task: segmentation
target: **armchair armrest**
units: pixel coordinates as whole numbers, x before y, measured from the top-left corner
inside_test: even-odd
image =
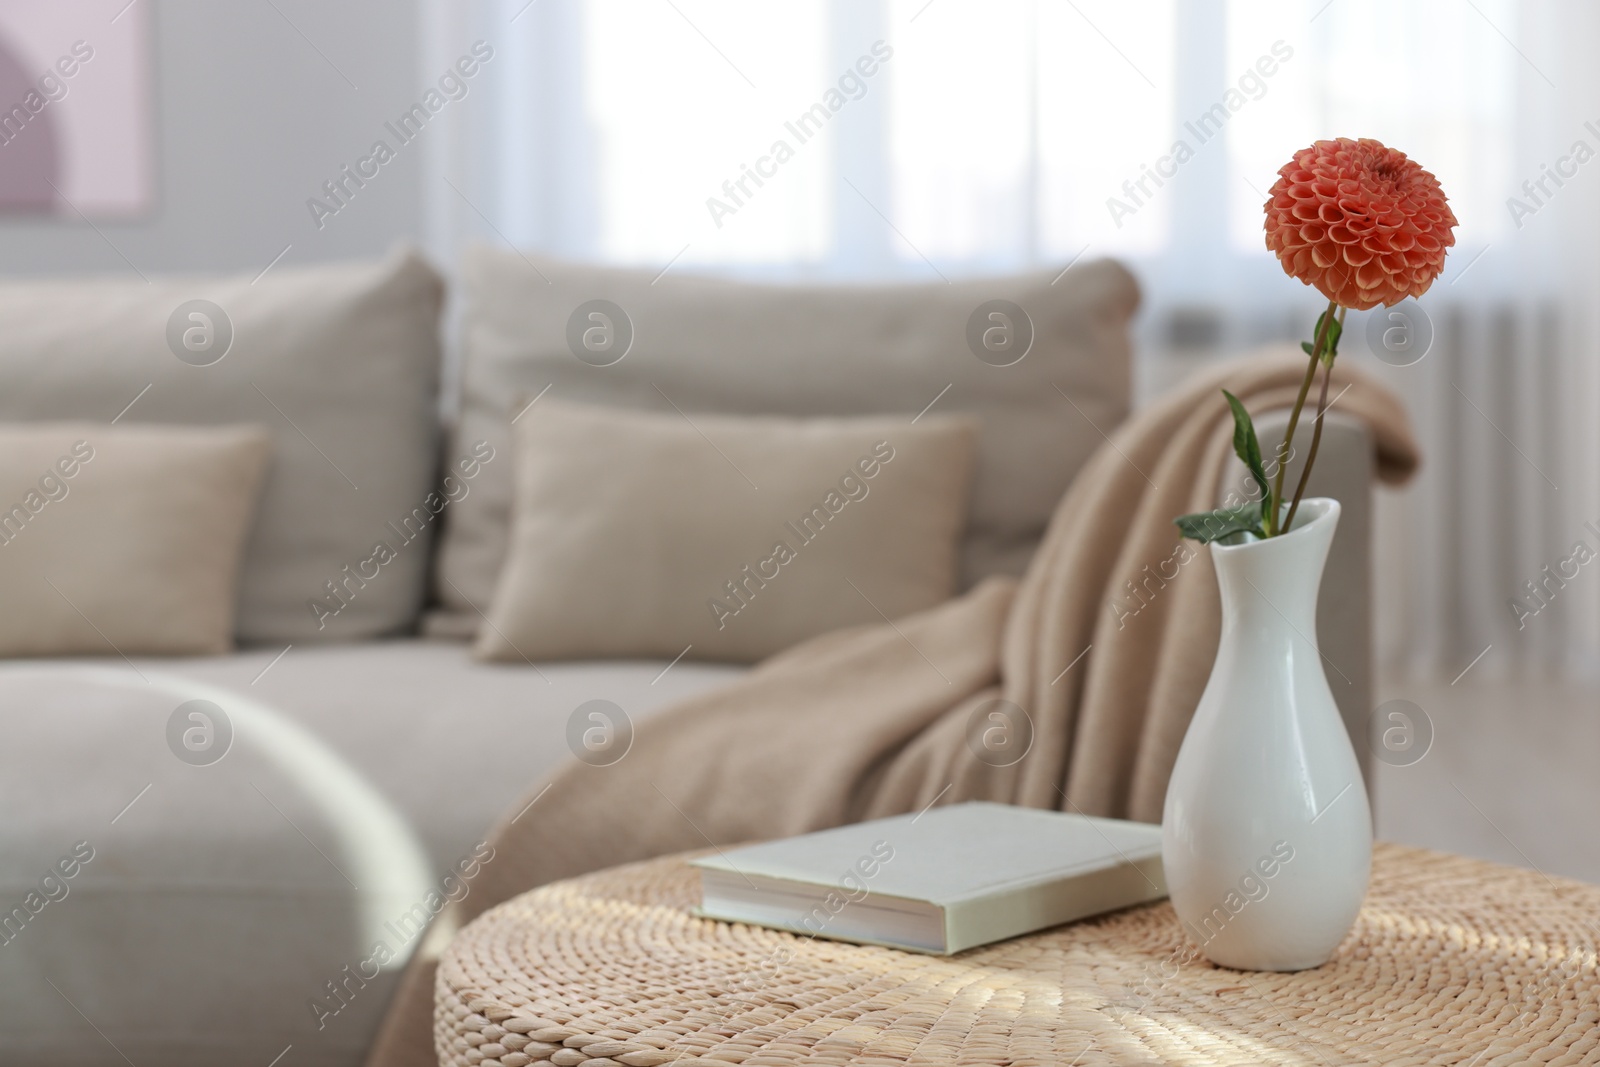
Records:
[[[1317,638],[1329,683],[1350,736],[1369,796],[1372,800],[1371,751],[1368,723],[1373,701],[1372,549],[1373,537],[1373,442],[1365,424],[1331,411],[1324,416],[1323,436],[1306,495],[1330,497],[1341,502],[1341,515],[1322,580],[1318,605]],[[1258,436],[1269,465],[1287,427],[1289,412],[1282,409],[1263,413],[1256,420]],[[1297,430],[1285,482],[1285,496],[1292,496],[1312,434],[1312,412],[1306,411]],[[1243,464],[1230,454],[1225,465],[1220,504],[1253,484]]]

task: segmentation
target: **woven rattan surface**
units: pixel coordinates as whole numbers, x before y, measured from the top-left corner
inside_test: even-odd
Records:
[[[1600,888],[1453,856],[1379,845],[1369,893],[1357,925],[1329,965],[1296,974],[1244,973],[1214,967],[1196,954],[1167,903],[1133,909],[940,959],[695,918],[699,875],[679,857],[628,866],[537,889],[488,912],[457,935],[441,961],[436,988],[435,1036],[442,1065],[583,1067],[726,1067],[730,1064],[1003,1065],[1195,1064],[1420,1065],[1600,1064],[1600,989],[1595,948],[1600,916]]]

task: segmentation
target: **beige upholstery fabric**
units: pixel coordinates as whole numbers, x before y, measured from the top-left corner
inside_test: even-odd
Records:
[[[0,283],[0,421],[82,420],[106,423],[127,409],[122,422],[190,424],[250,423],[266,427],[274,437],[273,462],[244,557],[237,634],[245,642],[295,643],[368,637],[411,627],[423,600],[431,520],[415,543],[407,545],[321,629],[309,601],[329,596],[325,584],[372,555],[374,544],[425,502],[438,463],[436,402],[439,371],[437,320],[443,286],[434,271],[413,254],[398,253],[385,261],[296,268],[281,263],[266,273],[217,278],[140,278]]]
[[[291,649],[266,647],[192,660],[106,657],[0,662],[0,709],[6,710],[6,762],[0,778],[0,835],[0,918],[8,917],[75,842],[86,840],[96,855],[68,885],[70,894],[0,933],[0,1062],[7,1067],[265,1067],[292,1043],[277,1067],[352,1067],[361,1063],[398,976],[357,972],[381,939],[401,958],[416,947],[415,910],[528,785],[571,757],[568,726],[577,707],[606,699],[641,730],[660,708],[738,678],[744,668],[681,662],[664,675],[662,662],[491,666],[473,663],[462,643],[401,640]],[[168,749],[173,709],[194,698],[214,701],[231,721],[232,745],[218,762],[195,767]],[[406,826],[427,851],[420,871],[407,863]],[[351,777],[368,782],[377,799],[354,790]]]
[[[0,426],[0,656],[218,653],[232,647],[237,580],[244,540],[254,514],[271,447],[266,431],[253,427],[188,428],[129,425],[37,423]]]
[[[539,661],[618,657],[752,661],[832,629],[898,617],[935,606],[954,592],[977,427],[968,419],[801,420],[645,413],[545,400],[523,413],[515,429],[515,511],[510,549],[476,652],[482,659]]]
[[[1109,260],[1079,264],[1068,271],[911,286],[819,287],[754,285],[697,277],[574,265],[490,248],[477,248],[464,259],[463,408],[454,453],[480,438],[503,450],[520,400],[550,387],[548,398],[678,413],[773,414],[804,417],[891,415],[908,421],[931,404],[931,414],[971,414],[982,421],[970,522],[962,551],[962,589],[993,573],[1021,574],[1056,504],[1077,470],[1129,410],[1128,322],[1138,302],[1136,282]],[[505,554],[510,524],[511,472],[493,466],[448,518],[436,591],[447,611],[471,616],[489,600]],[[1004,331],[981,307],[998,299],[1024,309],[1032,341],[1021,361],[1006,353],[975,356],[968,329]],[[596,300],[611,301],[626,317],[591,318]]]

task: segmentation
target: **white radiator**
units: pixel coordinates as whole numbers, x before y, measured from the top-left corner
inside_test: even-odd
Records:
[[[1482,680],[1562,676],[1579,679],[1600,678],[1600,410],[1588,322],[1578,323],[1554,305],[1505,302],[1486,305],[1429,301],[1435,339],[1425,358],[1407,367],[1384,366],[1362,349],[1346,348],[1407,399],[1424,456],[1421,472],[1405,494],[1384,493],[1378,508],[1377,615],[1379,668],[1402,675]]]

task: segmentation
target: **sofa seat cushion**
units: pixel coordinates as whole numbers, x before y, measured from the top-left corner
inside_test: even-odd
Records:
[[[13,757],[0,777],[0,809],[29,815],[0,823],[0,1021],[9,1062],[121,1064],[122,1059],[44,979],[51,980],[135,1063],[269,1062],[292,1042],[296,1064],[357,1065],[431,904],[471,888],[460,866],[494,862],[475,850],[489,826],[576,748],[593,763],[626,756],[626,730],[674,701],[721,684],[740,672],[727,666],[628,662],[495,666],[474,665],[460,644],[400,641],[333,648],[258,650],[205,659],[13,661],[0,665],[0,701]],[[618,742],[609,752],[588,747],[598,732]],[[390,959],[367,968],[381,940]]]

